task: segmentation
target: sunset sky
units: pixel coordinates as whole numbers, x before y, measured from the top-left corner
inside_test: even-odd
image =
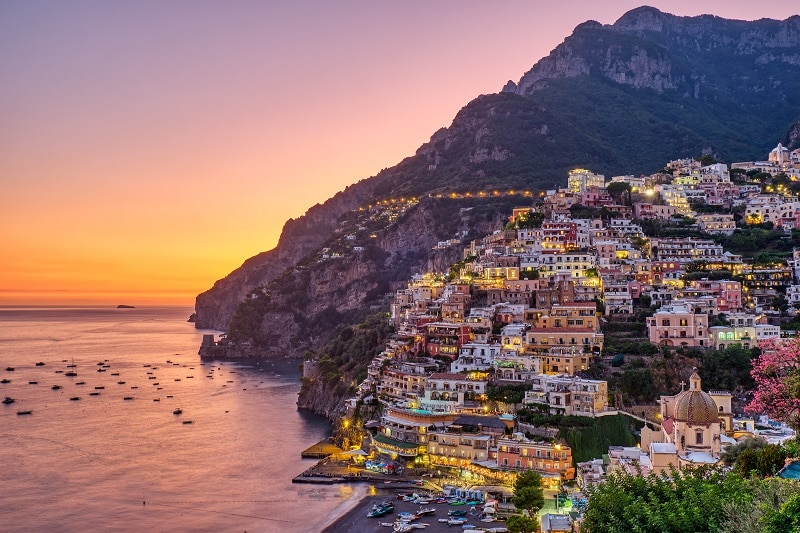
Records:
[[[194,297],[253,255],[275,246],[284,222],[349,185],[409,156],[439,128],[449,125],[456,112],[477,95],[499,91],[508,79],[516,80],[588,18],[610,24],[641,1],[567,2],[437,0],[359,1],[75,1],[0,0],[0,305],[83,304],[194,304]],[[649,4],[680,16],[707,13],[738,19],[786,18],[798,12],[797,1],[664,1]]]

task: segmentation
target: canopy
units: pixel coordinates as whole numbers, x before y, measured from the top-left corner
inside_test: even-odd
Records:
[[[339,455],[350,456],[364,456],[368,455],[368,453],[361,449],[355,449],[357,450],[352,450],[344,452],[343,452]]]

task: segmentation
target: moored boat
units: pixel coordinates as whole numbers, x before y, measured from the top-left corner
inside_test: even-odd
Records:
[[[4,404],[10,404],[15,402],[15,400],[13,398],[9,397],[5,397],[5,399],[1,402]]]
[[[386,515],[394,510],[394,506],[392,502],[388,501],[381,502],[383,503],[373,505],[372,509],[368,512],[367,517],[373,518],[374,517],[380,517]]]

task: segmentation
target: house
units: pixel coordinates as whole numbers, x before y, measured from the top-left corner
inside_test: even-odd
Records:
[[[557,414],[587,416],[593,416],[608,410],[608,387],[606,381],[586,379],[562,374],[563,375],[538,375],[531,380],[532,389],[526,392],[523,404],[531,406],[537,406],[545,409],[551,414]]]
[[[732,235],[736,228],[736,225],[733,218],[733,214],[697,214],[695,219],[699,229],[704,232],[714,234],[722,234],[728,236]]]
[[[653,317],[647,317],[647,324],[650,342],[665,346],[709,347],[708,315],[695,312],[687,303],[673,302],[672,304],[666,305],[657,311]]]
[[[502,438],[498,440],[495,455],[497,467],[501,469],[526,470],[533,470],[541,474],[545,484],[556,485],[562,480],[570,480],[575,478],[575,469],[572,465],[572,456],[571,449],[568,445],[527,439],[518,432],[513,438]]]
[[[479,408],[479,402],[484,400],[488,384],[488,374],[477,372],[468,374],[438,373],[431,374],[428,378],[424,393],[418,400],[421,408],[437,412],[455,412],[466,407]]]

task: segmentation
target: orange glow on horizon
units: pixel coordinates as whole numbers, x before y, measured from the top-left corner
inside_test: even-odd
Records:
[[[440,128],[449,126],[460,109],[477,96],[500,91],[508,79],[517,80],[588,18],[611,24],[640,0],[546,4],[516,0],[497,5],[475,0],[434,2],[314,2],[308,3],[236,2],[236,8],[213,2],[111,2],[47,2],[0,3],[0,115],[0,305],[158,304],[193,305],[195,297],[256,254],[275,248],[285,222],[347,187],[409,157]],[[768,4],[714,6],[715,15],[738,19],[785,18],[796,13],[795,2],[777,0]],[[708,9],[687,0],[661,0],[655,7],[679,15],[697,15]],[[481,198],[523,192],[503,190],[467,191]],[[399,200],[368,198],[371,205]]]

